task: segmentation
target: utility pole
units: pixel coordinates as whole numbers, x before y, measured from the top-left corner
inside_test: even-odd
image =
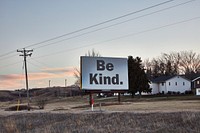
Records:
[[[51,85],[51,80],[49,80],[49,89]]]
[[[17,52],[21,52],[22,54],[18,56],[23,56],[24,58],[25,71],[26,83],[27,97],[28,102],[27,107],[28,111],[30,111],[30,104],[29,106],[30,102],[29,91],[28,84],[28,80],[27,67],[26,58],[27,56],[31,56],[33,54],[29,52],[33,52],[33,50],[27,50],[24,48],[21,50],[17,50]]]
[[[67,85],[67,79],[65,79],[65,88]]]

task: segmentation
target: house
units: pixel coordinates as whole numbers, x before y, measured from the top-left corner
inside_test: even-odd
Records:
[[[192,89],[196,90],[196,95],[200,95],[200,76],[195,78],[192,80]]]
[[[151,89],[152,87],[152,94],[162,93],[165,94],[169,92],[174,92],[185,93],[185,91],[191,91],[191,81],[181,76],[161,76],[157,78],[151,80],[150,87]]]

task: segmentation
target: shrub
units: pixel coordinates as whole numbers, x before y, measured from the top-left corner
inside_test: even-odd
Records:
[[[193,94],[193,92],[189,90],[187,90],[186,89],[185,94]]]
[[[170,95],[173,93],[170,91],[169,90],[167,94]]]
[[[47,103],[47,99],[39,99],[36,103],[39,108],[40,109],[44,109],[44,108]]]

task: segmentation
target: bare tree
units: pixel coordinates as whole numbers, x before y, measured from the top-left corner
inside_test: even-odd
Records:
[[[186,74],[194,72],[195,73],[199,72],[200,66],[200,54],[198,54],[192,51],[181,51],[180,54],[181,57],[180,64],[179,68],[182,73]]]
[[[74,75],[76,79],[75,84],[75,85],[80,87],[81,81],[81,77],[80,79],[81,75],[81,71],[77,68],[74,68]],[[100,57],[101,56],[99,52],[98,52],[93,49],[90,51],[89,49],[88,51],[85,55],[85,56],[96,57]]]
[[[162,55],[160,57],[152,59],[149,64],[151,64],[151,68],[153,76],[156,77],[162,75],[171,75],[182,74],[199,73],[200,71],[200,54],[198,54],[192,51],[182,51],[180,52],[172,52],[168,54],[166,53],[162,53]]]
[[[80,87],[81,81],[80,83],[81,78],[80,80],[80,74],[81,76],[80,70],[79,70],[76,68],[74,68],[74,75],[76,79],[75,84],[75,85]]]
[[[85,56],[96,57],[100,57],[101,56],[99,52],[98,52],[93,49],[90,51],[89,49],[88,51],[85,55]]]

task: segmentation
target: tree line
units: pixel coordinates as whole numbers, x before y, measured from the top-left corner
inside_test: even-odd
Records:
[[[154,77],[158,77],[164,75],[168,76],[169,75],[187,75],[191,74],[200,73],[200,54],[198,54],[192,51],[180,51],[180,52],[162,53],[160,57],[154,58],[151,60],[148,59],[144,60],[143,65],[145,67],[147,75],[156,78]]]

